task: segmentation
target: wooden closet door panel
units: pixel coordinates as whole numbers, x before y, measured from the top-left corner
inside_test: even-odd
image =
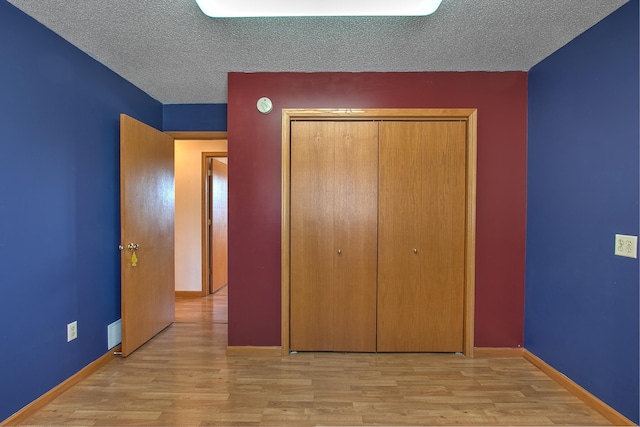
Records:
[[[466,201],[466,125],[461,122],[442,122],[430,124],[424,132],[426,142],[422,146],[428,167],[423,169],[423,196],[424,216],[428,220],[421,229],[421,240],[424,244],[426,253],[423,268],[423,281],[430,286],[424,287],[427,310],[434,313],[428,318],[432,325],[428,329],[429,345],[443,352],[459,352],[463,351],[464,325],[464,308]]]
[[[334,235],[333,231],[334,217],[334,135],[325,122],[291,122],[291,201],[290,308],[290,346],[292,350],[311,351],[328,351],[333,349],[333,288],[335,279],[333,274],[334,252]]]
[[[377,254],[378,164],[378,124],[373,122],[336,122],[335,127],[336,142],[335,155],[335,217],[334,228],[335,282],[333,292],[334,309],[333,313],[334,351],[376,352]]]
[[[464,124],[460,122],[387,122],[380,125],[379,283],[378,312],[378,351],[462,352],[463,341],[465,198],[465,155],[466,133]]]
[[[420,312],[410,308],[420,298],[420,279],[419,260],[412,251],[419,246],[418,223],[414,220],[419,214],[419,202],[421,174],[419,151],[420,146],[417,132],[411,128],[389,126],[393,123],[380,123],[380,149],[378,252],[378,351],[404,351],[406,342],[413,342],[419,340],[419,334],[415,327],[421,322]]]

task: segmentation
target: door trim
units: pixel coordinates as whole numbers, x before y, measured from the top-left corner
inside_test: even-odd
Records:
[[[189,140],[220,140],[227,139],[227,131],[165,131],[165,133],[174,137],[174,139]]]
[[[466,150],[466,162],[465,265],[463,339],[464,354],[468,357],[473,357],[474,343],[475,279],[476,201],[477,167],[477,109],[282,109],[282,152],[281,195],[282,202],[281,213],[281,341],[282,355],[289,355],[290,347],[290,197],[291,140],[290,127],[291,121],[300,120],[364,120],[383,121],[387,120],[426,121],[439,121],[448,120],[465,122],[467,127]]]

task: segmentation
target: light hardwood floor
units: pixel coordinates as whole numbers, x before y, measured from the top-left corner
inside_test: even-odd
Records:
[[[126,359],[116,359],[66,392],[26,421],[24,425],[611,425],[608,421],[557,384],[523,358],[469,358],[451,354],[371,354],[303,353],[282,357],[226,356],[227,328],[226,288],[216,295],[203,298],[177,300],[175,323]]]

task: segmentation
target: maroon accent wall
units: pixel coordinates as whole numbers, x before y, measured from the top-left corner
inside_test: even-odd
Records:
[[[476,108],[478,112],[478,153],[476,267],[475,347],[515,347],[523,344],[526,187],[527,75],[523,72],[491,73],[487,72],[442,73],[230,73],[228,83],[229,223],[229,346],[280,346],[281,232],[281,108]],[[275,108],[265,116],[256,110],[256,101],[263,96],[270,97]]]

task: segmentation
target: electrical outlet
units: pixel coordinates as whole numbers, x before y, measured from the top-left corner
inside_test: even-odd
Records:
[[[77,338],[77,332],[78,334],[77,327],[77,321],[74,321],[74,322],[67,324],[67,342],[69,342]]]
[[[615,237],[615,244],[614,255],[632,258],[637,258],[637,236],[616,234]]]

